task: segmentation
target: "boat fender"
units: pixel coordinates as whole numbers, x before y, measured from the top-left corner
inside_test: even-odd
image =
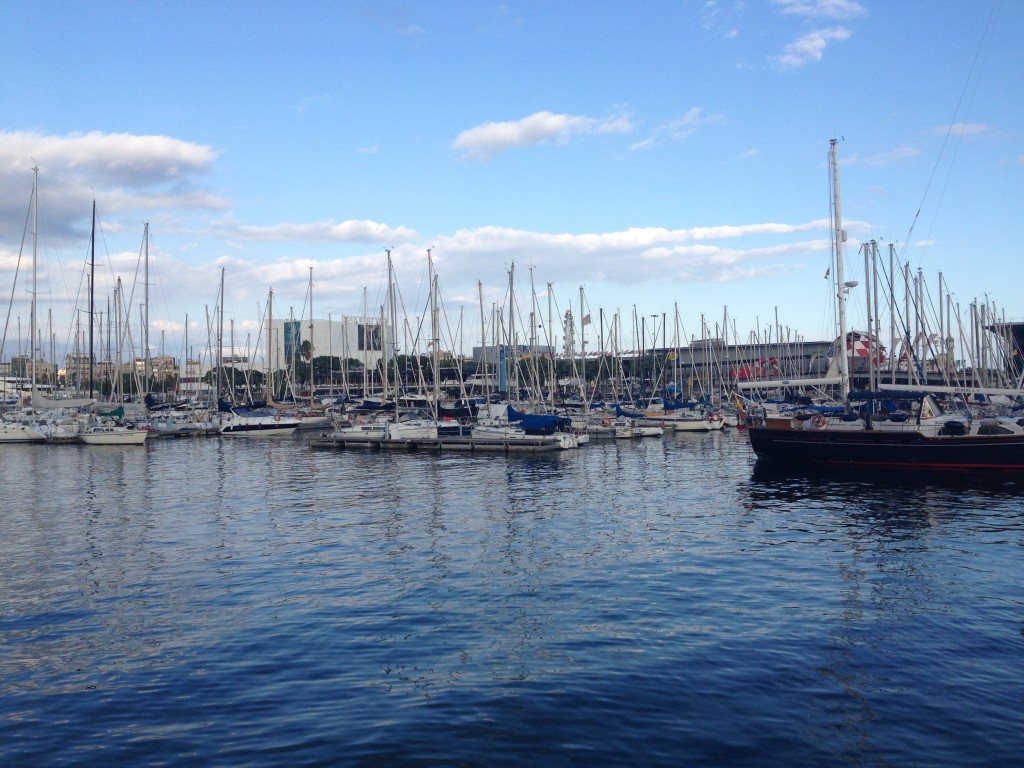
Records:
[[[275,415],[274,419],[276,423],[277,422],[280,422],[281,418],[280,415]]]
[[[811,420],[812,425],[816,428],[823,428],[826,423],[826,419],[824,415],[818,413],[813,416]]]

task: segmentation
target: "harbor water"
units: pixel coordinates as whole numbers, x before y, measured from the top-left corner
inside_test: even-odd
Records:
[[[1024,483],[1012,477],[866,473],[786,474],[756,465],[744,433],[730,432],[591,444],[579,450],[533,455],[310,450],[307,438],[152,440],[144,447],[3,446],[0,528],[0,765],[321,766],[711,765],[776,766],[1017,766],[1024,752]]]

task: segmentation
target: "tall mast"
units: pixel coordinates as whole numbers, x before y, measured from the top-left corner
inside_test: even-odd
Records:
[[[312,410],[314,403],[315,384],[314,371],[314,357],[313,334],[314,323],[313,318],[313,267],[309,266],[309,284],[308,288],[309,294],[309,308],[310,314],[309,318],[310,346],[309,370],[310,384],[310,407]]]
[[[149,255],[148,251],[149,245],[149,222],[144,224],[144,302],[145,310],[143,324],[143,361],[144,387],[148,393],[150,383],[150,358],[149,335]]]
[[[549,406],[554,410],[554,399],[557,382],[556,378],[555,351],[553,328],[553,283],[547,282],[547,289],[548,319],[547,339],[548,355],[548,374]]]
[[[579,304],[578,309],[580,321],[580,340],[581,362],[581,371],[579,380],[580,384],[579,388],[582,401],[586,401],[586,374],[587,364],[585,348],[586,343],[585,338],[585,328],[587,317],[585,310],[584,291],[582,284],[579,288]]]
[[[272,357],[273,321],[273,289],[270,288],[268,294],[267,317],[266,361],[266,379],[264,389],[264,398],[268,404],[272,404],[274,396],[274,371]]]
[[[400,389],[400,373],[398,367],[398,352],[399,346],[397,328],[396,299],[394,293],[395,286],[393,274],[393,264],[391,254],[392,248],[386,248],[388,279],[386,313],[382,311],[384,330],[386,334],[387,324],[391,322],[391,333],[392,355],[395,365],[395,410],[397,416],[398,400]],[[384,360],[385,396],[387,391],[388,381],[388,361]]]
[[[484,388],[489,399],[490,390],[490,380],[487,365],[487,343],[485,317],[483,298],[482,281],[478,279],[478,291],[480,311],[481,335],[481,361],[484,378]]]
[[[368,388],[368,372],[370,355],[369,352],[373,346],[373,337],[368,315],[369,308],[368,304],[367,289],[364,285],[362,307],[363,321],[364,325],[362,345],[363,353],[363,398],[369,397]]]
[[[222,267],[219,295],[218,343],[218,363],[217,392],[218,404],[223,391],[223,331],[224,301],[224,282],[225,268]]]
[[[508,290],[509,302],[509,318],[506,336],[508,345],[504,358],[504,367],[507,385],[506,398],[513,401],[512,391],[518,392],[518,369],[516,365],[515,344],[515,328],[514,313],[515,309],[514,294],[514,263],[512,261],[509,272],[509,286]]]
[[[847,236],[842,227],[838,160],[837,155],[837,140],[833,138],[830,142],[831,148],[831,161],[833,176],[834,210],[834,235],[835,247],[839,335],[839,369],[841,393],[845,401],[849,394],[849,377],[847,347],[846,308],[846,289],[844,274],[843,245]]]
[[[31,376],[31,389],[32,399],[35,400],[36,386],[35,338],[37,319],[37,252],[38,230],[38,167],[34,167],[33,198],[33,239],[32,262],[32,295],[30,314],[30,343],[29,348]]]
[[[90,241],[90,268],[89,291],[89,361],[88,365],[89,377],[89,392],[88,397],[92,397],[94,389],[94,326],[95,322],[94,307],[95,279],[95,235],[96,213],[96,203],[94,199],[92,209],[92,221]]]
[[[430,276],[431,290],[431,348],[432,352],[431,359],[434,389],[432,413],[434,419],[438,419],[440,394],[439,320],[438,278],[433,269],[432,256],[432,248],[427,248],[428,262],[428,272]]]

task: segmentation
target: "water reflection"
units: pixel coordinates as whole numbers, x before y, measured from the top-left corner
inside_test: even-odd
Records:
[[[822,615],[831,638],[818,673],[840,694],[827,697],[821,737],[833,739],[843,761],[855,765],[885,762],[880,756],[902,753],[913,760],[914,750],[929,747],[900,742],[888,734],[880,740],[878,722],[893,693],[930,687],[935,653],[916,645],[922,633],[954,636],[961,607],[988,593],[978,572],[979,557],[996,567],[1013,557],[1006,545],[993,547],[992,531],[1015,538],[1021,537],[1020,480],[1003,475],[948,473],[865,471],[861,469],[783,469],[758,462],[747,485],[745,507],[762,520],[766,537],[781,537],[790,544],[813,544],[816,557],[836,570],[838,606]],[[990,625],[979,632],[992,632]]]

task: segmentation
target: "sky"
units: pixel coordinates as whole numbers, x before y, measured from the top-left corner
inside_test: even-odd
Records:
[[[254,343],[271,288],[276,316],[315,317],[379,314],[387,289],[388,249],[403,313],[416,325],[429,305],[428,251],[438,278],[447,347],[467,352],[496,308],[507,313],[510,275],[519,315],[546,327],[549,315],[589,314],[591,340],[618,314],[624,336],[643,317],[647,335],[723,335],[744,341],[777,325],[787,338],[828,339],[835,337],[828,148],[837,139],[847,272],[852,327],[865,324],[863,243],[872,240],[923,276],[934,298],[941,278],[963,313],[977,299],[1011,319],[1024,319],[1024,282],[1016,232],[1024,205],[1024,4],[1015,0],[704,0],[516,2],[460,1],[163,2],[0,0],[0,302],[10,304],[3,356],[8,360],[30,323],[33,167],[39,176],[38,298],[43,337],[67,346],[86,315],[92,203],[97,204],[95,307],[104,314],[120,277],[130,318],[149,318],[151,352],[180,353],[187,318],[190,348],[203,344],[223,273],[225,319],[240,346]],[[149,312],[141,311],[143,231],[149,223]]]

